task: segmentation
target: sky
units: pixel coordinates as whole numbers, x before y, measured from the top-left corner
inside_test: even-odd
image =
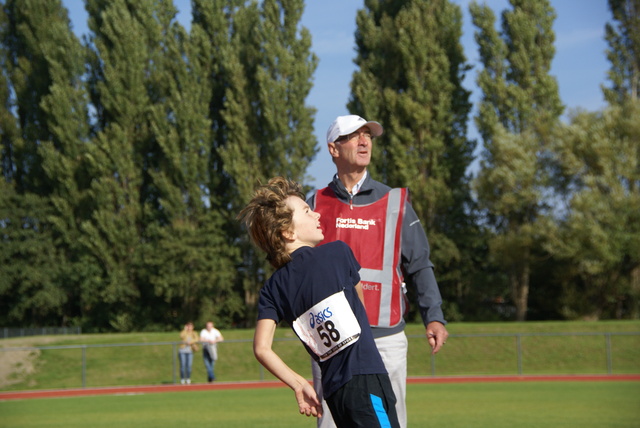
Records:
[[[305,182],[315,187],[324,187],[331,179],[336,170],[326,148],[326,131],[335,117],[349,113],[346,108],[350,95],[350,81],[355,68],[353,61],[356,56],[354,35],[356,28],[355,18],[358,10],[364,8],[364,0],[308,0],[300,23],[310,31],[312,38],[312,50],[320,61],[313,78],[313,87],[307,99],[307,105],[316,108],[314,128],[319,151],[307,172],[309,179]],[[605,24],[612,20],[606,0],[550,0],[557,15],[553,28],[556,38],[556,52],[550,72],[558,81],[561,100],[565,106],[565,113],[578,109],[593,111],[605,107],[601,84],[609,85],[606,79],[609,64],[606,58]],[[468,63],[475,67],[466,74],[464,87],[472,92],[471,99],[475,106],[481,97],[475,81],[480,67],[478,49],[474,39],[475,28],[472,24],[469,9],[470,0],[451,0],[461,7],[463,16],[463,35],[461,40]],[[82,0],[63,0],[63,4],[68,8],[74,31],[78,34],[87,33],[86,14]],[[191,18],[190,11],[190,0],[174,0],[174,4],[179,11],[178,20],[188,29]],[[492,8],[498,19],[504,9],[511,9],[507,0],[479,0]],[[479,140],[476,156],[480,154],[480,141],[472,119],[469,120],[468,138]],[[377,118],[364,118],[371,121]],[[476,113],[475,107],[471,115]]]

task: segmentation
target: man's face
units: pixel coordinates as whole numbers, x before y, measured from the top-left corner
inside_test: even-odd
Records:
[[[370,130],[366,125],[353,133],[339,138],[334,142],[329,144],[329,150],[338,168],[352,169],[355,168],[364,168],[368,166],[371,160],[372,144],[372,135]]]

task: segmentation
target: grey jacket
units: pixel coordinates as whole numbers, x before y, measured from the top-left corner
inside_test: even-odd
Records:
[[[434,272],[434,266],[430,260],[430,248],[426,234],[411,204],[407,200],[402,229],[401,261],[406,283],[416,287],[417,291],[419,309],[425,326],[432,321],[436,321],[446,324],[441,307],[442,300]],[[351,196],[335,174],[329,186],[341,201],[358,205],[370,204],[380,199],[390,191],[390,187],[372,179],[368,172],[366,177],[358,193]],[[392,328],[378,328],[372,327],[374,337],[382,337],[397,333],[405,329],[405,321]],[[315,209],[315,192],[307,201],[311,209]]]

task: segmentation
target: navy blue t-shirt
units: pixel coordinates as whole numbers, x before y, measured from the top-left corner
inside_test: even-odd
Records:
[[[328,397],[351,379],[353,375],[370,374],[383,374],[387,373],[374,341],[364,307],[359,299],[355,286],[360,280],[359,272],[360,267],[348,245],[341,241],[336,241],[317,247],[301,247],[291,254],[291,261],[276,271],[265,283],[260,292],[258,307],[258,319],[272,319],[277,323],[284,320],[292,326],[294,321],[317,303],[342,290],[361,328],[361,334],[358,341],[324,362],[320,360],[324,398]],[[318,357],[307,345],[303,343],[310,355],[318,361]]]

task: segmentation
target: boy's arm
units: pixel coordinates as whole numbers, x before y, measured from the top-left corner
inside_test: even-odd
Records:
[[[295,393],[299,408],[299,412],[308,416],[322,417],[322,405],[317,396],[313,388],[308,381],[288,367],[272,349],[273,338],[275,333],[276,325],[274,320],[266,319],[262,319],[257,322],[254,338],[254,354],[260,363],[279,379],[290,387]]]

